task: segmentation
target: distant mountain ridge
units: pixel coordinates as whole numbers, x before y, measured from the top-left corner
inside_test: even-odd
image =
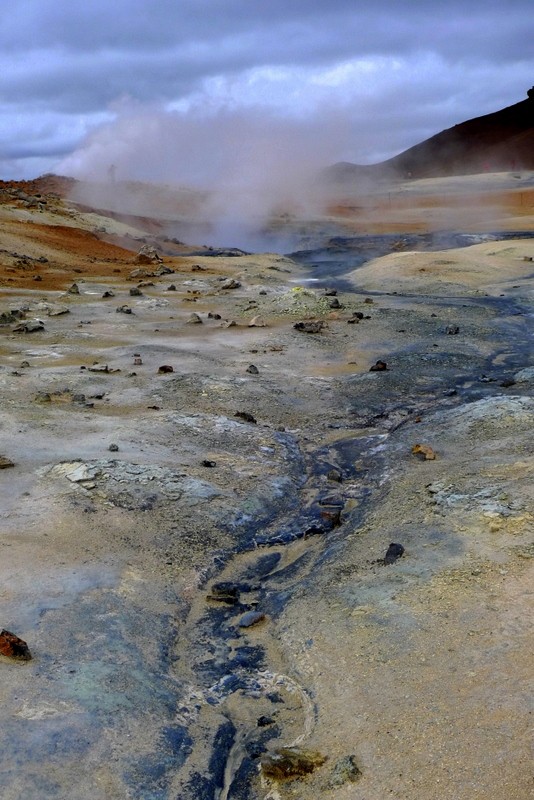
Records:
[[[364,166],[342,161],[324,170],[323,175],[327,182],[337,184],[347,184],[358,178],[424,178],[526,169],[534,171],[534,87],[527,92],[527,99],[501,110],[463,122],[443,131],[384,162]]]

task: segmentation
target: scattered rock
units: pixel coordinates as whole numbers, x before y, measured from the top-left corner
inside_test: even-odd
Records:
[[[374,304],[374,300],[372,298],[368,297],[367,296],[364,300],[364,303],[367,304]]]
[[[136,262],[140,264],[153,265],[162,263],[162,259],[154,247],[149,245],[144,245],[138,253],[136,257]]]
[[[171,284],[167,287],[167,291],[177,291],[176,286],[175,284]]]
[[[13,329],[13,332],[21,333],[31,333],[35,332],[44,331],[45,329],[44,323],[38,319],[32,320],[26,320],[22,322]]]
[[[217,466],[216,462],[213,460],[205,459],[201,461],[201,466],[208,468],[213,468]]]
[[[142,358],[139,356],[134,356],[134,365],[138,366],[143,364]]]
[[[130,272],[129,277],[131,279],[137,279],[149,277],[152,277],[153,273],[143,268],[136,268]]]
[[[235,327],[238,325],[237,324],[234,320],[230,320],[222,323],[221,327],[226,328],[230,328]]]
[[[388,565],[392,564],[396,561],[402,557],[405,551],[404,547],[398,543],[391,543],[388,548],[383,561],[384,565]]]
[[[450,325],[445,328],[445,333],[448,335],[457,335],[459,332],[459,326],[454,325]]]
[[[131,314],[133,313],[132,308],[127,305],[123,305],[116,308],[116,312],[118,313]]]
[[[247,412],[237,411],[234,416],[246,422],[253,424],[257,424],[257,422],[253,415]]]
[[[19,319],[23,316],[23,312],[16,310],[11,309],[6,311],[0,312],[0,325],[6,325],[14,323],[18,319]]]
[[[337,289],[329,288],[325,288],[323,292],[323,296],[328,297],[333,297],[337,296]]]
[[[341,303],[337,297],[333,297],[329,302],[329,307],[332,309],[341,309],[342,307]]]
[[[275,723],[275,721],[272,717],[264,715],[263,715],[258,718],[257,722],[257,726],[260,727],[265,727],[271,725]]]
[[[158,369],[158,373],[162,374],[169,373],[173,373],[174,371],[173,367],[170,365],[161,365]]]
[[[265,619],[265,615],[263,612],[252,610],[245,613],[240,619],[238,625],[242,628],[248,628],[253,626]]]
[[[221,320],[222,318],[220,314],[211,312],[208,312],[208,318],[216,320]]]
[[[326,476],[328,480],[336,482],[341,483],[343,479],[342,476],[341,472],[337,469],[335,468],[331,468],[333,469],[329,470]]]
[[[139,287],[131,287],[129,290],[129,295],[132,296],[142,296],[143,294]]]
[[[67,293],[77,295],[81,294],[80,293],[79,286],[75,283],[74,283],[67,289]]]
[[[361,776],[361,771],[357,765],[355,755],[350,755],[342,758],[335,764],[332,770],[330,778],[327,785],[328,788],[337,788],[349,782],[356,782]]]
[[[259,370],[258,369],[254,364],[250,364],[247,368],[246,371],[247,373],[257,375],[259,374]]]
[[[103,299],[110,298],[115,296],[115,293],[111,290],[107,290],[103,293],[102,297]]]
[[[0,654],[13,659],[28,661],[32,659],[30,651],[26,642],[7,630],[4,629],[0,631]]]
[[[260,761],[262,771],[265,776],[277,780],[283,780],[297,777],[311,773],[318,767],[325,763],[326,759],[320,752],[304,750],[296,747],[279,748],[272,753],[264,755]]]
[[[111,443],[108,448],[109,451],[112,452],[118,452],[119,450],[119,446],[115,443]]]
[[[324,321],[301,321],[294,324],[293,327],[296,331],[312,334],[317,334],[323,329],[324,325]]]
[[[0,455],[0,469],[4,469],[14,467],[15,465],[13,461],[7,457],[2,455]]]
[[[388,370],[387,363],[381,360],[379,360],[372,366],[371,366],[369,371],[373,372],[380,371],[384,371]]]
[[[195,312],[193,312],[189,317],[187,320],[187,324],[202,324],[202,320],[200,316]]]
[[[414,444],[412,447],[411,452],[421,460],[436,460],[436,454],[434,450],[428,445],[422,444]]]
[[[226,290],[230,290],[237,289],[241,287],[241,283],[233,278],[230,278],[223,280],[219,288]]]

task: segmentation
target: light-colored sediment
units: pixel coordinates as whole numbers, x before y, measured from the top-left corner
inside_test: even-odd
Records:
[[[130,280],[143,231],[101,216],[96,220],[53,200],[43,212],[6,199],[0,209],[0,311],[26,308],[26,319],[43,319],[44,331],[15,333],[17,319],[0,326],[0,452],[15,463],[0,472],[0,624],[26,640],[34,659],[22,665],[0,658],[2,800],[205,798],[380,800],[391,796],[407,800],[527,800],[531,795],[532,722],[533,406],[529,310],[534,239],[497,241],[441,252],[394,252],[349,274],[352,291],[338,291],[341,309],[333,309],[302,266],[278,254],[162,256],[171,273]],[[239,771],[258,736],[258,717],[271,716],[279,734],[265,746],[297,746],[320,752],[328,760],[307,777],[272,784],[252,767],[246,778]],[[267,614],[256,626],[238,629],[242,608],[223,612],[205,596],[212,581],[241,579],[256,574],[245,600]],[[341,526],[283,544],[276,536],[299,525],[319,497],[341,498]],[[353,754],[362,774],[354,781],[332,785],[335,764]],[[219,741],[224,786],[197,788],[217,770],[210,760],[214,741]],[[391,541],[403,544],[406,554],[393,565],[379,564]],[[292,324],[308,318],[325,321],[319,334],[299,333]],[[264,663],[242,667],[236,656],[261,646]],[[431,446],[437,458],[423,462],[411,453],[416,442]],[[273,567],[260,579],[254,571],[263,556],[274,556]],[[234,729],[229,749],[217,735],[229,721]],[[378,358],[387,361],[388,371],[368,372]],[[228,276],[242,284],[234,289],[220,289]],[[333,467],[343,478],[341,484],[326,476]],[[346,324],[355,311],[369,318]],[[239,412],[254,416],[256,424],[235,416]],[[260,315],[266,327],[248,327]],[[194,311],[203,324],[187,324]],[[141,282],[141,296],[128,293]],[[80,294],[66,292],[75,281]]]

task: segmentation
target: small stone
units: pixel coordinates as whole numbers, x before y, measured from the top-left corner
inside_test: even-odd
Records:
[[[174,371],[173,367],[170,365],[161,365],[158,369],[158,373],[162,374],[169,373],[173,373]]]
[[[222,319],[221,315],[217,313],[209,312],[208,311],[208,315],[207,315],[209,319],[220,320]]]
[[[133,287],[129,289],[129,295],[132,296],[142,296],[143,293],[142,292],[138,287]]]
[[[445,333],[448,335],[457,335],[459,332],[459,326],[453,325],[445,327]]]
[[[195,312],[193,312],[189,317],[187,320],[187,324],[202,324],[202,320],[200,316]]]
[[[275,723],[275,721],[272,717],[264,715],[263,715],[258,718],[257,722],[257,726],[260,727],[265,727],[271,725]]]
[[[233,320],[229,320],[222,323],[221,327],[225,328],[229,328],[236,327],[237,325],[237,323]]]
[[[119,446],[115,443],[111,443],[108,448],[109,451],[111,452],[115,452],[119,451]]]
[[[332,770],[331,776],[328,782],[328,788],[337,788],[349,782],[354,782],[360,778],[362,774],[356,763],[356,758],[353,754],[342,758],[335,764]]]
[[[118,313],[131,314],[133,313],[131,308],[127,305],[123,305],[116,308],[116,312]]]
[[[158,253],[154,247],[148,245],[144,245],[138,253],[136,257],[136,261],[140,264],[150,264],[157,265],[162,263],[161,257]]]
[[[72,294],[79,295],[80,293],[79,286],[75,283],[74,283],[67,289],[67,293]]]
[[[167,287],[167,291],[177,291],[176,286],[175,284],[171,284]]]
[[[374,304],[374,300],[372,298],[368,297],[367,296],[364,300],[364,303],[367,304]]]
[[[317,334],[323,329],[324,325],[324,321],[302,321],[294,324],[293,328],[298,331],[310,334]]]
[[[326,476],[328,480],[340,483],[342,482],[342,475],[340,471],[338,469],[332,468],[333,469],[329,470]]]
[[[45,330],[44,323],[40,320],[37,319],[33,320],[27,320],[22,322],[13,329],[13,332],[24,333],[32,333]]]
[[[27,661],[31,660],[32,657],[30,651],[26,642],[7,630],[3,629],[0,633],[0,654],[10,658]]]
[[[25,360],[21,362],[20,367],[21,368],[28,368],[30,367],[30,363],[27,361]]]
[[[331,288],[325,288],[323,292],[323,296],[328,297],[335,297],[337,294],[337,289]]]
[[[265,619],[265,614],[259,611],[252,610],[245,613],[240,619],[238,625],[242,628],[248,628],[253,626]]]
[[[260,763],[263,774],[267,777],[277,780],[281,780],[298,777],[312,772],[327,760],[320,752],[302,750],[295,747],[279,748],[273,752],[262,757]]]
[[[387,363],[381,360],[379,360],[372,366],[371,366],[369,371],[375,372],[376,371],[384,371],[388,370]]]
[[[221,283],[220,288],[226,290],[232,290],[237,289],[241,287],[241,283],[233,278],[227,278]]]
[[[0,455],[0,469],[4,469],[14,467],[15,465],[13,461],[7,457],[2,455]]]
[[[253,415],[247,412],[242,412],[238,411],[240,412],[236,412],[234,416],[246,422],[253,424],[257,424],[257,422]]]
[[[103,293],[102,298],[104,299],[108,298],[116,296],[115,295],[115,293],[111,290],[107,290]]]
[[[134,365],[138,366],[143,364],[142,358],[139,356],[135,356],[133,361]]]
[[[329,307],[332,309],[341,309],[342,307],[341,303],[337,297],[333,297],[329,302]]]
[[[384,558],[384,565],[388,565],[392,564],[400,558],[402,557],[405,551],[404,547],[400,544],[396,543],[391,543],[388,548],[388,549]]]
[[[412,446],[411,452],[415,455],[422,460],[436,460],[436,454],[434,450],[428,445],[422,444],[416,444]]]
[[[259,370],[258,369],[254,364],[250,364],[247,368],[246,371],[247,373],[257,375],[259,374]]]
[[[213,468],[217,466],[216,462],[212,460],[205,459],[201,461],[201,466],[208,468]]]

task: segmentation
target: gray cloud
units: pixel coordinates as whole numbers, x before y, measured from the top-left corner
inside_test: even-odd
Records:
[[[322,109],[344,108],[355,139],[338,155],[370,161],[386,157],[447,126],[520,100],[532,82],[534,28],[531,0],[470,0],[418,0],[377,0],[371,4],[352,0],[271,0],[265,3],[231,0],[87,0],[21,0],[0,10],[0,125],[0,157],[5,164],[24,153],[34,158],[58,159],[82,141],[86,133],[109,117],[120,98],[161,106],[230,106],[320,120]],[[53,127],[39,137],[43,114]]]

